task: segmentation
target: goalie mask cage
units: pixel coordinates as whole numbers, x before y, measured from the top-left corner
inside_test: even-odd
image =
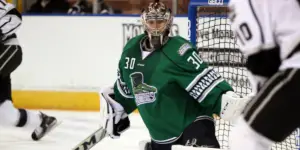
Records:
[[[228,9],[227,5],[230,0],[190,0],[188,15],[189,23],[189,28],[188,35],[192,44],[196,46],[199,51],[200,57],[222,75],[227,82],[234,88],[235,92],[242,95],[248,95],[251,91],[250,83],[247,77],[248,72],[245,67],[246,60],[239,51],[236,43],[236,39],[227,18]],[[228,142],[231,128],[233,128],[232,124],[221,119],[216,119],[216,134],[222,149],[229,149],[229,144]],[[299,130],[297,130],[283,142],[274,144],[271,150],[299,150]]]

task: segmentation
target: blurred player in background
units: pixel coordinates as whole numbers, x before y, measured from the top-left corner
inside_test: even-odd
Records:
[[[68,14],[94,14],[92,13],[99,14],[111,14],[120,13],[120,11],[118,10],[113,9],[112,7],[107,4],[106,4],[104,0],[99,0],[95,1],[98,3],[94,4],[95,0],[68,0],[69,3],[74,3],[68,11]],[[94,5],[96,5],[97,12],[93,12],[93,9],[95,9]]]
[[[299,110],[300,102],[300,34],[300,0],[231,0],[229,6],[231,11],[230,15],[230,19],[232,23],[232,27],[235,31],[241,52],[248,58],[246,66],[251,74],[251,81],[254,90],[258,92],[256,96],[245,109],[243,116],[239,118],[235,127],[231,135],[230,146],[231,150],[269,150],[274,142],[281,142],[300,126]]]
[[[142,21],[146,33],[133,38],[126,44],[119,63],[118,74],[118,78],[113,88],[102,89],[100,101],[102,120],[102,124],[111,138],[119,137],[121,133],[130,126],[130,122],[127,116],[137,108],[151,136],[151,141],[140,142],[140,150],[171,150],[171,145],[182,145],[198,147],[204,147],[219,148],[220,146],[215,135],[215,128],[213,114],[218,114],[222,119],[230,120],[237,116],[248,101],[249,97],[241,97],[234,93],[232,87],[216,72],[200,59],[196,50],[189,41],[179,36],[173,37],[169,37],[170,28],[173,22],[173,17],[170,9],[166,8],[166,5],[157,0],[149,4],[148,8],[142,11]]]
[[[48,116],[42,113],[37,114],[33,112],[23,109],[18,109],[13,106],[12,99],[11,79],[10,76],[13,71],[21,64],[22,58],[22,50],[18,42],[17,37],[15,32],[20,26],[22,22],[21,14],[17,11],[13,5],[2,0],[0,0],[0,36],[1,40],[0,47],[0,126],[11,126],[31,128],[34,130],[32,134],[32,140],[39,140],[49,131],[55,126],[57,122],[56,118]]]

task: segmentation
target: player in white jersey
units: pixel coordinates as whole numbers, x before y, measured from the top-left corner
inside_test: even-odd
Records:
[[[300,50],[300,0],[231,0],[229,4],[230,9],[230,13],[229,17],[231,21],[233,30],[234,30],[238,39],[238,44],[242,53],[248,58],[246,66],[250,72],[251,81],[253,88],[258,93],[245,109],[242,116],[239,118],[231,136],[231,150],[268,150],[274,142],[281,142],[295,130],[300,124],[300,108]]]
[[[5,127],[6,126],[26,127],[26,128],[34,130],[31,136],[33,140],[39,140],[55,126],[57,122],[56,118],[46,115],[42,113],[36,113],[23,109],[18,109],[14,107],[12,102],[11,85],[11,80],[10,76],[13,71],[21,64],[22,58],[22,50],[18,42],[17,37],[15,33],[20,26],[22,22],[22,16],[13,5],[2,0],[0,0],[0,125]]]

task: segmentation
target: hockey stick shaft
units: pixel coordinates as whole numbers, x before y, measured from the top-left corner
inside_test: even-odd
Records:
[[[89,150],[99,142],[106,136],[106,131],[105,129],[101,127],[102,128],[100,128],[90,135],[80,143],[74,148],[71,150]]]

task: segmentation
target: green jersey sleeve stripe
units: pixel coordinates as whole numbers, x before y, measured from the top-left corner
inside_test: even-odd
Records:
[[[212,91],[210,90],[213,90],[215,86],[216,86],[221,82],[225,80],[221,78],[217,80],[215,80],[213,84],[210,84],[212,85],[208,87],[199,98],[198,101],[200,103],[204,100],[207,95]]]
[[[194,122],[201,120],[212,120],[210,121],[215,122],[213,118],[209,116],[205,115],[201,116],[196,117],[196,120]]]
[[[211,68],[206,68],[208,69],[203,70],[200,74],[196,76],[192,82],[187,86],[186,90],[194,99],[198,100],[199,103],[201,103],[214,87],[224,80],[220,75]]]
[[[182,135],[182,134],[181,132],[180,136],[176,137],[173,137],[169,139],[163,140],[156,140],[152,138],[152,140],[159,144],[169,144],[174,142],[178,140]]]
[[[212,71],[212,68],[207,68],[205,69],[193,79],[193,80],[186,88],[185,87],[186,91],[190,91],[192,88],[193,86],[194,88],[195,84],[197,84],[197,83],[201,77],[202,77],[207,74],[211,69]]]

